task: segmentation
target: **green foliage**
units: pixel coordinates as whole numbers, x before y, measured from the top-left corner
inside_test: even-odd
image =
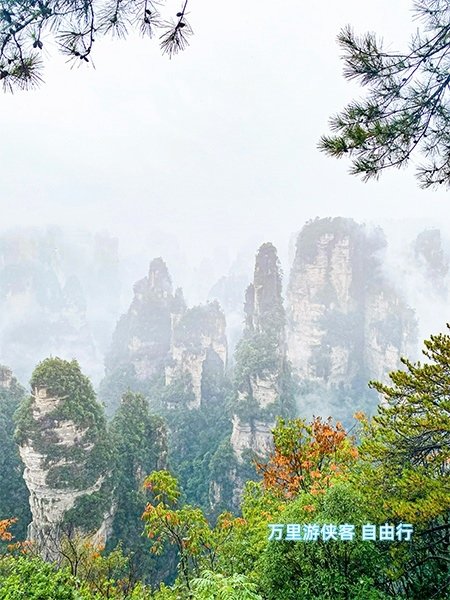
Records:
[[[157,408],[163,413],[166,407],[171,411],[174,409],[183,411],[184,414],[188,411],[187,407],[193,403],[195,399],[195,396],[193,391],[191,375],[187,372],[183,372],[178,374],[172,380],[162,391],[157,403]]]
[[[169,587],[163,583],[162,583],[159,588],[152,596],[152,600],[180,600],[184,597],[182,596],[177,589],[178,586]]]
[[[155,469],[159,462],[163,461],[167,451],[165,438],[166,434],[162,419],[150,414],[147,400],[140,394],[128,392],[122,398],[121,404],[111,424],[110,435],[114,443],[118,456],[118,464],[116,470],[116,476],[122,489],[118,494],[126,492],[125,487],[131,483],[133,488],[139,488],[143,482],[145,474]]]
[[[450,46],[448,41],[450,29],[450,18],[447,0],[419,0],[414,3],[415,14],[422,22],[422,27],[411,37],[410,48],[406,51],[386,51],[374,33],[368,33],[358,38],[349,26],[342,30],[338,39],[344,54],[346,78],[358,80],[367,90],[366,98],[352,102],[340,113],[331,119],[332,135],[322,137],[319,148],[332,156],[340,157],[347,154],[352,160],[351,174],[362,174],[364,180],[376,177],[384,170],[406,165],[413,155],[421,155],[429,161],[419,166],[417,173],[420,183],[424,188],[441,184],[450,185],[448,130],[450,115],[448,110],[449,70]]]
[[[123,395],[121,403],[111,424],[110,431],[111,442],[115,448],[116,458],[116,465],[114,473],[114,498],[115,510],[112,535],[107,546],[111,548],[120,543],[134,570],[137,578],[147,581],[155,574],[155,559],[150,556],[148,540],[142,535],[143,525],[141,518],[144,507],[149,499],[142,486],[146,475],[160,467],[166,460],[167,455],[166,440],[166,431],[162,419],[150,414],[147,400],[142,395],[128,392]]]
[[[293,412],[294,396],[296,388],[292,375],[290,365],[283,356],[279,344],[279,340],[272,335],[265,332],[248,332],[238,344],[236,349],[235,356],[236,365],[234,374],[235,382],[235,387],[240,393],[235,392],[235,399],[233,403],[233,411],[243,422],[251,422],[255,420],[268,421],[273,421],[276,416],[290,416]],[[278,391],[277,400],[266,407],[261,407],[253,395],[253,389],[258,379],[269,379]]]
[[[28,492],[23,477],[23,466],[14,437],[15,424],[14,415],[26,391],[12,378],[8,387],[0,387],[0,520],[14,518],[19,519],[12,527],[12,532],[17,539],[24,539],[26,535],[26,528],[31,519],[28,501]],[[0,366],[0,371],[9,378],[10,374],[8,369]]]
[[[184,505],[178,508],[179,499],[181,494],[177,480],[167,471],[155,471],[147,477],[144,483],[145,488],[151,493],[152,498],[146,506],[143,518],[146,524],[146,533],[152,542],[151,551],[155,554],[161,554],[167,545],[171,545],[176,548],[179,558],[179,572],[183,586],[188,590],[190,589],[190,582],[193,573],[199,573],[198,558],[201,554],[202,548],[209,536],[209,525],[201,510],[189,505]]]
[[[203,344],[202,340],[203,336],[214,337],[217,330],[217,323],[222,322],[225,326],[224,315],[217,301],[204,305],[194,306],[185,312],[174,326],[173,335],[173,341],[177,346],[181,345],[192,353],[198,352],[203,350]]]
[[[235,352],[234,387],[233,412],[241,421],[252,425],[255,420],[270,422],[278,415],[286,416],[292,412],[293,406],[294,387],[290,368],[285,355],[285,315],[281,293],[281,270],[275,247],[268,242],[260,247],[256,258],[254,278],[254,282],[247,288],[245,306],[246,324],[243,337],[237,345]],[[259,381],[269,381],[269,385],[275,392],[276,398],[265,407],[261,406],[259,399],[255,396],[255,390],[259,385]]]
[[[68,510],[65,514],[64,519],[65,523],[78,529],[87,530],[93,530],[99,527],[103,520],[105,512],[108,508],[108,501],[110,497],[104,488],[99,491],[84,495],[78,498],[74,507]]]
[[[210,504],[210,486],[213,479],[213,470],[217,471],[217,463],[212,462],[220,446],[227,442],[231,434],[231,422],[229,407],[230,384],[223,374],[223,366],[216,368],[215,360],[207,358],[204,362],[201,391],[202,402],[199,408],[187,408],[194,401],[190,375],[186,373],[177,375],[161,394],[159,412],[163,415],[168,427],[168,462],[172,471],[176,474],[188,502],[199,505],[208,511]]]
[[[0,600],[47,600],[90,600],[90,595],[77,589],[77,581],[65,570],[56,570],[52,565],[48,564],[37,558],[22,557],[4,559],[0,561]]]
[[[57,398],[61,401],[55,404],[55,408],[50,412],[53,422],[60,420],[72,420],[78,427],[87,429],[85,440],[90,442],[94,440],[99,430],[104,430],[106,426],[105,420],[101,406],[96,402],[94,390],[88,378],[82,374],[76,359],[69,362],[59,358],[48,358],[38,364],[33,372],[30,384],[34,394],[41,388],[46,389],[47,397]],[[38,424],[34,423],[30,408],[33,403],[33,397],[30,397],[27,402],[23,404],[18,412],[16,420],[16,439],[19,444],[30,438],[38,450],[42,447],[41,429]]]
[[[237,383],[245,382],[249,376],[261,376],[269,374],[275,370],[279,364],[279,356],[278,339],[274,337],[266,332],[249,332],[238,344],[236,348],[235,355],[236,366],[235,371],[235,378]]]
[[[64,544],[64,559],[62,565],[58,567],[30,555],[18,557],[8,557],[0,559],[0,600],[150,600],[153,596],[150,589],[140,583],[133,582],[131,578],[127,558],[123,556],[120,547],[108,554],[96,549],[87,538],[74,538]]]
[[[23,89],[31,88],[42,82],[42,49],[47,46],[49,38],[70,61],[78,63],[89,63],[94,47],[94,41],[104,36],[126,37],[131,27],[151,39],[157,31],[162,53],[172,56],[185,48],[188,44],[192,30],[186,18],[187,0],[183,4],[174,21],[160,15],[160,8],[163,2],[145,4],[144,8],[138,3],[131,2],[126,5],[106,5],[93,2],[77,5],[67,4],[61,5],[55,0],[50,0],[45,4],[26,3],[19,7],[14,3],[8,2],[1,4],[0,19],[0,77],[6,90]]]
[[[219,404],[223,407],[227,401],[230,393],[230,384],[227,376],[225,373],[225,366],[220,356],[210,347],[206,353],[202,366],[201,393],[202,405],[212,406],[215,410]]]
[[[279,512],[285,508],[280,500],[265,492],[259,482],[247,481],[244,488],[241,507],[242,511],[242,518],[238,519],[232,530],[232,534],[223,543],[218,554],[217,566],[216,570],[227,576],[231,576],[235,574],[244,574],[252,581],[259,581],[259,565],[267,545],[268,522],[279,522]]]
[[[261,585],[268,595],[279,600],[301,600],[326,599],[335,600],[351,598],[371,598],[379,600],[395,596],[389,596],[383,591],[384,573],[388,563],[386,552],[377,544],[356,539],[352,542],[342,541],[292,542],[288,541],[270,542],[260,564],[260,577]],[[287,505],[278,522],[285,523],[314,523],[318,524],[337,523],[351,523],[357,526],[367,521],[362,495],[346,484],[338,484],[328,490],[325,496],[317,500],[308,495],[303,495]],[[316,509],[310,513],[311,502]]]
[[[193,595],[193,600],[262,600],[262,596],[256,593],[256,584],[249,581],[245,575],[235,574],[227,577],[219,573],[215,573],[210,571],[205,571],[200,578],[194,579],[192,583]]]
[[[106,415],[113,416],[120,405],[122,396],[129,391],[135,392],[139,392],[143,391],[143,384],[137,378],[134,365],[130,364],[123,364],[119,365],[101,381],[98,392],[99,399],[105,407]]]
[[[363,419],[364,435],[361,445],[361,456],[364,462],[356,478],[362,488],[368,490],[369,505],[373,514],[382,519],[415,523],[416,534],[411,554],[397,553],[393,556],[392,569],[400,581],[402,591],[407,597],[428,598],[439,597],[448,584],[450,577],[448,556],[450,525],[450,475],[448,467],[450,458],[450,334],[433,335],[424,342],[426,362],[413,363],[406,359],[402,359],[405,369],[390,373],[391,385],[372,382],[372,386],[384,397],[384,402],[379,406],[377,415],[370,421]]]
[[[178,482],[175,477],[165,470],[160,471],[155,471],[148,476],[145,480],[144,485],[147,490],[151,491],[155,502],[158,503],[169,506],[169,505],[173,506],[177,504],[182,492],[179,487]]]
[[[372,422],[366,425],[367,435],[361,446],[362,457],[376,465],[380,490],[398,516],[419,521],[441,515],[450,509],[450,478],[448,470],[450,453],[450,334],[439,334],[424,342],[425,346],[423,353],[429,362],[423,363],[412,363],[406,359],[401,359],[407,370],[398,370],[390,374],[392,385],[371,382],[372,387],[384,396],[384,400]]]
[[[111,446],[107,436],[105,417],[102,408],[96,401],[95,394],[88,378],[83,375],[76,360],[70,362],[57,358],[50,358],[41,362],[32,373],[31,386],[34,393],[39,395],[40,390],[46,390],[46,401],[51,401],[54,405],[50,411],[36,415],[35,409],[37,396],[31,396],[22,402],[16,414],[16,439],[19,444],[29,444],[44,456],[44,465],[48,471],[46,478],[47,483],[55,488],[67,488],[84,490],[102,480],[100,488],[91,498],[87,496],[78,498],[74,506],[67,513],[68,522],[93,529],[99,526],[110,501],[111,485],[110,477],[113,457]],[[76,430],[75,443],[70,445],[60,443],[56,430],[62,421],[71,421]]]
[[[231,538],[242,529],[244,521],[226,512],[220,515],[214,527],[209,523],[201,509],[187,504],[182,504],[177,480],[166,471],[152,473],[147,479],[145,484],[152,494],[152,498],[146,508],[143,517],[146,523],[146,532],[152,542],[152,552],[158,554],[162,552],[166,546],[170,545],[176,549],[179,558],[178,571],[179,575],[171,591],[179,590],[191,598],[193,579],[198,578],[205,569],[215,571],[218,566],[221,554],[228,545]]]
[[[212,485],[209,486],[209,503],[208,512],[211,512],[211,504],[213,508],[211,516],[216,516],[221,512],[230,508],[233,504],[233,497],[235,493],[235,484],[230,477],[230,470],[238,467],[235,454],[228,437],[219,444],[216,451],[211,457],[209,464],[209,474]],[[214,490],[217,485],[220,492],[220,497],[215,497]]]
[[[131,581],[129,560],[123,553],[120,545],[109,553],[105,553],[103,547],[98,546],[89,535],[81,535],[72,531],[71,535],[63,535],[60,541],[61,548],[60,552],[61,556],[59,568],[68,570],[77,581],[82,582],[83,589],[89,590],[96,598],[114,598],[118,600],[124,597],[124,589],[133,589],[133,582]]]
[[[213,470],[218,464],[212,462],[220,445],[225,443],[231,433],[230,421],[225,412],[218,406],[200,408],[174,412],[166,416],[170,428],[169,447],[169,463],[179,479],[180,483],[188,501],[209,509],[209,493],[210,483],[213,478]]]

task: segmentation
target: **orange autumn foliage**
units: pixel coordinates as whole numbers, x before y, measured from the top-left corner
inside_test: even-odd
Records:
[[[263,476],[263,486],[276,495],[286,499],[291,499],[297,496],[301,491],[317,495],[324,493],[336,479],[344,478],[350,466],[358,457],[358,451],[340,423],[333,426],[330,418],[324,422],[320,417],[315,417],[310,425],[301,419],[294,419],[287,422],[280,418],[273,432],[274,440],[274,450],[266,463],[256,463],[256,468]]]
[[[10,533],[9,528],[18,520],[14,518],[11,519],[1,520],[0,521],[0,541],[10,541],[13,539],[13,535]]]
[[[27,553],[31,547],[31,543],[27,541],[21,542],[13,542],[11,541],[15,538],[9,530],[12,525],[17,522],[17,518],[9,518],[11,519],[0,520],[0,542],[11,542],[11,543],[6,546],[7,553],[14,553],[19,552],[23,554]]]

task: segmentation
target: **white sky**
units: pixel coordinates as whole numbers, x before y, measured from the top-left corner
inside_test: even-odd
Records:
[[[0,229],[21,225],[59,224],[85,226],[93,230],[106,229],[120,236],[122,251],[133,252],[149,242],[152,230],[177,236],[182,251],[197,261],[226,249],[231,256],[251,238],[261,243],[268,240],[287,248],[288,237],[310,217],[340,215],[378,222],[407,215],[426,225],[431,219],[447,228],[450,222],[447,192],[419,190],[412,169],[383,175],[381,181],[365,184],[348,174],[349,163],[325,157],[315,149],[321,134],[326,132],[328,117],[361,91],[344,80],[336,37],[341,27],[349,23],[358,31],[374,30],[398,48],[418,26],[411,19],[411,0],[348,0],[317,2],[250,0],[190,0],[190,19],[195,35],[188,50],[171,60],[161,56],[156,40],[99,41],[94,55],[96,70],[87,67],[71,69],[50,47],[44,84],[39,90],[0,96]]]

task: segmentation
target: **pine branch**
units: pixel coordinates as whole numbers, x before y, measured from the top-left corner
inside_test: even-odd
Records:
[[[106,35],[124,38],[128,35],[131,29],[137,29],[142,35],[152,38],[157,30],[163,30],[160,44],[162,52],[170,57],[185,49],[193,32],[186,19],[188,0],[184,0],[181,10],[177,15],[177,19],[172,21],[163,20],[156,6],[164,5],[164,1],[150,0],[20,0],[13,2],[9,0],[0,0],[0,79],[5,90],[26,89],[39,85],[42,81],[43,62],[41,55],[47,36],[53,38],[57,43],[61,52],[68,57],[68,61],[90,62],[96,40]]]

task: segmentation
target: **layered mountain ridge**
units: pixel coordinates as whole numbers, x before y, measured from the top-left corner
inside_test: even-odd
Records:
[[[431,295],[447,301],[449,262],[438,230],[423,231],[406,250],[409,269],[398,270],[392,278],[392,261],[388,270],[389,245],[383,232],[341,217],[309,221],[298,234],[295,255],[284,290],[282,270],[276,247],[267,241],[256,252],[253,275],[243,294],[241,277],[222,280],[218,290],[227,301],[223,308],[217,300],[189,307],[180,288],[175,288],[166,264],[161,257],[151,260],[147,275],[134,284],[131,305],[118,321],[105,362],[106,374],[98,393],[109,417],[120,416],[113,429],[120,439],[126,430],[132,441],[135,433],[126,429],[131,415],[140,415],[134,425],[140,430],[139,446],[146,450],[143,465],[122,464],[122,472],[132,472],[137,487],[141,486],[146,470],[166,466],[176,472],[190,500],[210,509],[212,515],[221,508],[237,508],[243,481],[250,479],[253,458],[263,459],[270,451],[276,417],[332,416],[349,426],[354,411],[374,412],[379,397],[367,385],[369,380],[385,381],[389,372],[400,367],[400,356],[414,357],[417,340],[417,318],[408,296],[410,273],[418,269]],[[50,358],[48,365],[39,366],[32,380],[32,394],[22,404],[16,427],[33,519],[28,532],[47,557],[53,557],[47,541],[58,538],[60,525],[73,522],[83,531],[83,511],[97,501],[96,535],[103,540],[126,526],[115,522],[115,511],[120,502],[114,495],[119,488],[107,463],[107,423],[91,386],[75,365]],[[81,328],[89,311],[75,272],[63,277],[64,306],[58,308],[57,317],[67,313]],[[236,326],[237,294],[230,293],[234,280],[241,293],[242,324],[232,362],[228,354],[227,317],[230,313]],[[8,279],[2,298],[6,304],[23,296],[23,285],[34,292],[21,274],[16,289]],[[99,457],[86,481],[73,476],[88,465],[98,448]],[[3,369],[0,387],[7,389],[13,379],[10,370]],[[59,373],[68,369],[78,373],[60,386]],[[139,526],[139,508],[136,500],[134,528]],[[69,341],[73,330],[67,327],[64,338]]]

